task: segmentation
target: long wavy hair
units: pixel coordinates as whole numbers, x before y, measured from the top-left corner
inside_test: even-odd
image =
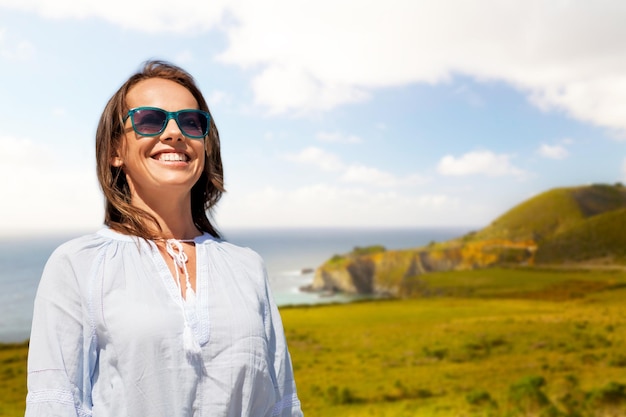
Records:
[[[191,75],[179,67],[167,62],[156,60],[152,60],[144,63],[141,69],[130,77],[109,100],[100,118],[96,134],[96,154],[98,179],[106,200],[104,223],[112,229],[125,234],[138,236],[145,239],[159,239],[161,229],[156,219],[149,213],[132,205],[130,190],[125,174],[121,167],[114,167],[111,163],[116,152],[120,147],[124,132],[124,123],[123,118],[129,110],[126,100],[129,90],[143,79],[160,78],[173,81],[186,88],[196,100],[200,109],[210,113],[207,103]],[[194,224],[201,231],[206,232],[215,237],[220,237],[219,233],[211,221],[213,209],[225,191],[218,130],[211,116],[209,131],[204,141],[205,146],[204,169],[191,191],[191,207]]]

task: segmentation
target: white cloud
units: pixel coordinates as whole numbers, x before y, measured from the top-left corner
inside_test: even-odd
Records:
[[[546,110],[561,110],[576,118],[611,128],[626,130],[626,120],[622,116],[626,111],[626,27],[623,23],[626,5],[619,0],[598,2],[571,1],[549,2],[534,0],[523,2],[503,2],[499,0],[463,0],[440,2],[418,2],[411,0],[393,0],[389,2],[324,0],[304,4],[287,0],[261,1],[239,2],[232,10],[238,21],[227,28],[230,44],[219,59],[247,68],[260,67],[254,86],[257,103],[265,105],[273,112],[308,109],[326,110],[334,106],[366,99],[372,89],[414,83],[437,83],[449,79],[453,73],[465,74],[480,80],[498,80],[506,82],[525,92],[534,103]],[[282,82],[295,85],[275,94],[275,86]]]
[[[231,97],[227,92],[215,90],[211,92],[207,99],[208,104],[210,108],[214,108],[219,106],[221,104],[229,103],[232,101]]]
[[[362,142],[361,138],[355,135],[346,135],[339,132],[319,132],[316,136],[318,140],[325,142],[334,143],[338,143],[357,144]]]
[[[569,156],[569,152],[564,146],[560,145],[554,145],[542,144],[538,150],[539,155],[545,158],[554,159],[558,160],[567,158]]]
[[[507,175],[520,176],[524,174],[523,171],[511,164],[510,160],[511,156],[504,154],[496,154],[490,151],[474,151],[465,154],[457,158],[451,155],[447,155],[442,158],[439,163],[437,169],[440,174],[450,176],[463,176],[479,174],[483,174],[489,176],[503,176]]]
[[[324,184],[316,184],[292,190],[285,190],[269,187],[246,194],[228,194],[220,204],[216,217],[220,227],[260,227],[279,226],[344,227],[370,225],[395,227],[396,226],[452,226],[450,219],[463,219],[465,225],[480,224],[486,220],[479,218],[459,215],[459,211],[468,214],[456,198],[440,194],[409,195],[388,191],[373,192],[362,188],[340,187]],[[253,213],[248,208],[252,206],[256,207]],[[371,219],[377,219],[374,224]]]
[[[459,0],[439,1],[391,0],[384,2],[361,0],[298,2],[287,0],[253,0],[200,2],[195,0],[179,0],[175,7],[164,1],[139,1],[77,2],[73,0],[0,0],[0,6],[30,11],[54,18],[78,18],[97,17],[121,26],[149,32],[191,33],[214,28],[225,32],[228,44],[219,58],[222,62],[250,69],[256,103],[267,108],[270,113],[324,111],[343,104],[367,100],[373,89],[419,83],[438,83],[449,79],[454,74],[462,74],[480,80],[498,80],[514,85],[542,109],[562,111],[575,118],[620,131],[626,130],[626,47],[626,3],[620,0],[586,1],[544,1]]]
[[[74,229],[96,229],[103,221],[103,205],[94,171],[86,172],[70,170],[62,165],[62,158],[51,150],[27,139],[10,137],[0,137],[0,147],[5,151],[5,157],[0,165],[0,177],[6,179],[0,183],[0,193],[2,200],[0,207],[0,231],[4,234],[38,233],[42,230],[49,231],[66,231],[67,225],[71,224]]]
[[[286,159],[293,162],[317,166],[322,171],[330,172],[342,170],[344,166],[340,159],[335,155],[327,152],[319,148],[313,147],[309,147],[296,154],[291,154],[285,155]]]
[[[398,177],[391,173],[379,170],[380,169],[359,165],[351,165],[346,168],[340,179],[341,181],[349,183],[358,183],[381,187],[392,187],[418,185],[426,182],[426,179],[417,174],[412,175],[405,178]]]
[[[354,165],[347,168],[341,177],[342,181],[353,183],[359,183],[375,185],[385,187],[393,187],[398,185],[398,180],[393,174],[379,170],[379,169],[358,165]]]
[[[424,184],[428,180],[418,174],[412,174],[405,177],[399,177],[389,172],[383,171],[374,167],[370,167],[359,164],[346,164],[336,155],[316,147],[309,147],[296,154],[288,154],[284,156],[287,160],[298,163],[315,166],[322,171],[327,172],[336,172],[340,174],[338,179],[344,183],[362,184],[379,187],[389,187],[410,186]]]
[[[188,33],[194,30],[205,30],[217,25],[226,9],[227,0],[213,0],[209,2],[203,2],[192,0],[178,0],[174,8],[170,2],[141,0],[137,1],[111,0],[106,2],[92,1],[57,0],[53,2],[46,0],[0,0],[0,7],[36,13],[44,17],[54,19],[85,19],[96,17],[128,29],[135,29],[150,33]]]
[[[47,146],[35,143],[29,139],[7,136],[0,136],[0,146],[5,154],[0,168],[5,173],[20,171],[28,172],[34,169],[39,170],[48,170],[54,161],[51,150]]]
[[[462,73],[482,79],[504,80],[527,92],[535,103],[545,109],[561,109],[579,119],[617,129],[626,129],[626,122],[623,117],[626,100],[626,58],[622,52],[626,44],[625,5],[620,1],[586,2],[582,1],[554,2],[535,0],[524,2],[502,2],[498,0],[462,0],[443,2],[416,2],[412,0],[393,0],[389,2],[320,0],[306,3],[286,0],[255,0],[202,2],[181,0],[174,9],[167,2],[151,2],[147,9],[145,2],[91,2],[24,0],[19,2],[0,0],[0,5],[25,10],[34,10],[45,16],[80,18],[96,16],[125,27],[151,32],[180,32],[217,27],[226,31],[229,43],[220,60],[258,71],[252,84],[257,103],[266,106],[274,114],[288,111],[327,110],[341,104],[365,100],[373,88],[421,82],[433,83],[448,79],[452,73]],[[222,21],[223,16],[229,16],[228,23]]]
[[[339,104],[344,104],[363,101],[369,97],[368,93],[360,89],[347,84],[337,83],[325,80],[321,80],[306,71],[293,69],[280,66],[267,67],[252,80],[252,88],[255,95],[255,103],[268,108],[270,114],[278,114],[292,111],[301,116],[311,111],[324,111],[331,110]]]
[[[33,59],[36,53],[35,47],[28,41],[15,39],[7,34],[7,31],[0,29],[0,58],[1,58],[10,62],[24,61],[28,61]]]

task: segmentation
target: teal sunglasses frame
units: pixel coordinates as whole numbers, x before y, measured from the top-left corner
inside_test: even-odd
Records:
[[[133,130],[139,135],[149,137],[157,136],[163,132],[168,124],[169,120],[174,119],[182,133],[187,137],[194,139],[202,139],[206,137],[210,128],[210,114],[205,111],[197,109],[185,109],[173,112],[169,112],[160,108],[154,107],[138,107],[129,110],[123,120],[124,124],[130,117]],[[160,130],[154,133],[145,133],[138,130],[135,124],[134,115],[138,112],[143,110],[153,110],[161,112],[166,115],[166,117]],[[179,119],[179,115],[186,113],[196,113],[205,117],[207,122],[205,130],[202,135],[193,135],[188,133],[181,125]]]

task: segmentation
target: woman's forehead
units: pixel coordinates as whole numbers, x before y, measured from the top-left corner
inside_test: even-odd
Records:
[[[198,108],[197,101],[190,91],[184,86],[174,81],[161,78],[150,78],[141,81],[134,85],[128,92],[126,98],[126,102],[129,108],[133,108],[143,106],[159,107],[169,111],[174,111],[186,108]]]

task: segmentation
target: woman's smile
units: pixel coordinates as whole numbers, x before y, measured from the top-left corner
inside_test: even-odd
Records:
[[[190,161],[190,157],[183,153],[164,151],[165,152],[160,152],[152,156],[152,159],[162,162],[183,162],[185,163]]]
[[[184,154],[174,153],[160,153],[155,157],[153,158],[162,161],[185,161],[185,163],[188,159]]]

